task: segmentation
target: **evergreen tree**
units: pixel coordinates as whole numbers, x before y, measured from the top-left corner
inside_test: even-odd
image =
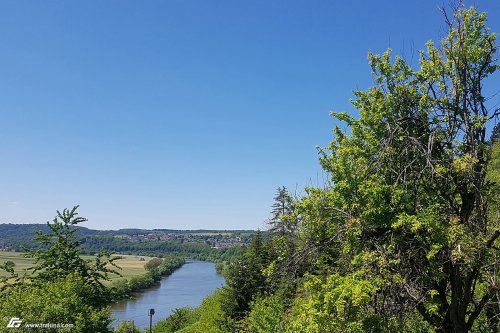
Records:
[[[230,263],[228,273],[226,277],[226,281],[233,299],[226,310],[230,317],[237,319],[241,319],[249,309],[250,302],[258,295],[265,290],[265,277],[262,272],[267,263],[267,252],[263,243],[261,231],[259,231],[253,236],[251,244],[247,252],[241,257]]]
[[[276,196],[274,198],[275,202],[272,206],[272,211],[271,209],[272,217],[267,221],[270,226],[270,232],[273,234],[283,236],[288,236],[292,235],[295,231],[295,226],[292,216],[294,208],[293,203],[293,199],[289,193],[286,187],[278,187]]]

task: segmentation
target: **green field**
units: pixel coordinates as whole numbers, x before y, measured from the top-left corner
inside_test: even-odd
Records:
[[[122,255],[123,259],[116,261],[117,265],[122,268],[119,272],[121,273],[123,277],[128,277],[142,275],[146,272],[143,265],[152,258],[145,256],[129,255]],[[33,260],[28,258],[24,258],[22,252],[16,252],[0,251],[0,263],[3,263],[7,261],[12,261],[16,264],[15,268],[15,272],[21,275],[33,264]],[[0,276],[5,276],[6,272],[0,270]],[[91,260],[92,256],[84,256],[85,259],[90,258]],[[112,276],[112,279],[116,279],[120,276]]]
[[[15,263],[15,272],[21,275],[22,275],[25,270],[31,266],[32,266],[33,260],[28,258],[23,258],[23,253],[19,252],[0,251],[0,263],[5,263],[3,262],[11,261]],[[6,276],[7,274],[4,270],[0,270],[0,276]]]
[[[193,232],[195,233],[190,233],[191,235],[196,236],[208,236],[212,237],[219,236],[231,236],[234,234],[231,232]]]

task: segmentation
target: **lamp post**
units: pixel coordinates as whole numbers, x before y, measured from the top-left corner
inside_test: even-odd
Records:
[[[149,327],[150,325],[149,329],[150,333],[152,333],[152,317],[155,313],[155,312],[154,308],[153,308],[149,309],[150,324]]]

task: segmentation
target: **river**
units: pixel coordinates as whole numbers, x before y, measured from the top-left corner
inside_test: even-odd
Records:
[[[187,261],[184,265],[169,276],[161,280],[159,285],[147,289],[140,293],[136,294],[134,299],[125,299],[111,306],[114,317],[113,327],[116,327],[123,320],[133,320],[135,325],[141,329],[149,327],[148,309],[154,308],[153,324],[160,320],[164,319],[171,314],[174,309],[184,307],[197,307],[205,297],[211,294],[218,288],[224,285],[224,278],[216,273],[214,264],[209,262],[193,261]]]

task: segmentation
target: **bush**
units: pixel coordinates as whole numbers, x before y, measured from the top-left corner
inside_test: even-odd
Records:
[[[194,309],[188,308],[180,308],[174,310],[173,314],[165,319],[160,321],[154,326],[153,331],[155,333],[173,333],[193,323],[198,319]]]
[[[158,258],[154,258],[150,260],[144,265],[144,268],[148,271],[150,271],[157,268],[163,263],[163,259]]]
[[[73,328],[44,328],[43,332],[101,333],[112,332],[109,327],[111,320],[109,307],[101,308],[96,308],[89,304],[88,294],[92,292],[85,284],[82,278],[76,275],[71,275],[66,278],[35,285],[27,284],[21,284],[11,287],[0,295],[0,318],[6,318],[7,322],[0,323],[1,333],[7,330],[6,326],[9,319],[14,317],[19,318],[25,323],[66,324],[73,324]],[[16,332],[37,332],[36,329],[25,328],[21,326]]]
[[[135,326],[136,325],[133,326],[132,322],[126,321],[122,321],[115,330],[114,332],[117,333],[141,333],[140,329]]]
[[[250,312],[247,318],[248,330],[251,333],[279,333],[284,332],[286,324],[284,316],[285,312],[285,307],[281,300],[276,296],[269,296],[271,297],[262,298],[252,303]]]

